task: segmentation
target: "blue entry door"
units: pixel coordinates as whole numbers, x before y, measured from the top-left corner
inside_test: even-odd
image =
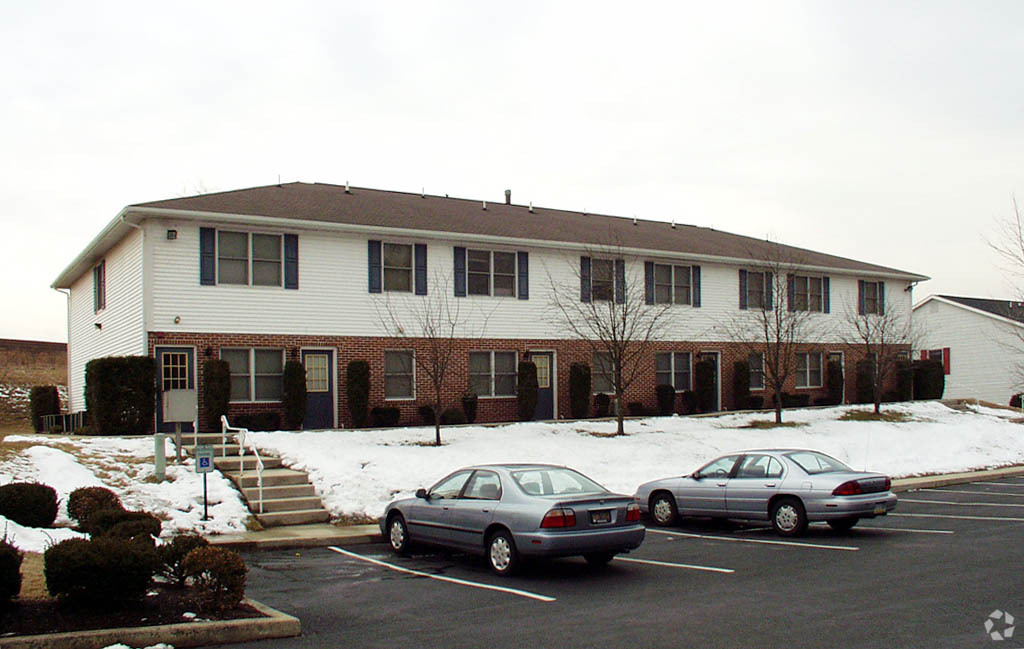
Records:
[[[303,427],[305,430],[335,428],[335,385],[333,367],[333,350],[302,350],[302,362],[306,372],[307,394],[307,406]]]
[[[537,371],[538,393],[537,403],[534,418],[536,420],[549,420],[554,418],[554,379],[553,352],[530,352],[530,360],[536,365]]]
[[[191,347],[155,347],[154,351],[157,368],[158,386],[156,408],[157,432],[174,432],[176,424],[172,422],[165,422],[163,415],[164,392],[195,390],[195,350]],[[181,427],[182,432],[193,432],[193,422],[182,422]],[[215,425],[219,431],[219,421]]]

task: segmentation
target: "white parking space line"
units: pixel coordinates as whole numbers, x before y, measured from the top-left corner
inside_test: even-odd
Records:
[[[970,484],[992,485],[1008,487],[1020,487],[1024,488],[1024,482],[1020,483],[1012,482],[975,482]]]
[[[648,529],[648,533],[653,533],[690,538],[703,538],[713,540],[759,544],[776,545],[808,548],[845,551],[857,551],[861,548],[851,546],[833,545],[828,545],[798,542],[743,538],[688,533],[682,532],[673,532],[662,530]]]
[[[526,591],[481,583],[433,574],[406,568],[368,557],[333,546],[327,548],[342,555],[390,569],[395,571],[454,584],[505,593],[544,602],[555,602],[555,598]]]
[[[908,499],[904,498],[899,501],[906,503],[931,504],[944,505],[967,506],[992,507],[1024,507],[1024,503],[1000,503],[978,502],[964,502],[937,500],[930,500]]]
[[[989,496],[1001,496],[1024,497],[1024,491],[1020,492],[1004,492],[982,491],[960,490],[956,490],[940,488],[925,488],[918,491],[925,491],[945,493],[965,494]]]
[[[620,561],[657,566],[678,568],[712,572],[723,573],[734,573],[736,570],[706,566],[649,560],[621,557],[616,557],[615,562]]]
[[[933,514],[903,513],[893,513],[887,514],[890,516],[928,518],[939,518],[965,520],[990,520],[1014,522],[1024,522],[1024,518],[1014,517],[979,516],[963,515]]]
[[[924,529],[902,528],[880,527],[869,525],[865,525],[858,528],[865,530],[878,530],[913,533],[932,534],[955,534],[955,532],[951,530],[930,530]]]

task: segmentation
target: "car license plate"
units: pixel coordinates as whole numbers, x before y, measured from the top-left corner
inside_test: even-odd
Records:
[[[886,509],[884,504],[879,504],[875,506],[874,510],[874,514],[877,515],[882,515],[886,514]]]
[[[590,519],[592,524],[606,524],[611,522],[611,510],[599,510],[590,512]]]

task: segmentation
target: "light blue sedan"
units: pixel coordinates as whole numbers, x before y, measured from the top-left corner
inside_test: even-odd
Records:
[[[634,497],[638,505],[658,525],[671,525],[681,516],[708,517],[753,520],[769,520],[780,535],[791,536],[803,534],[809,522],[824,521],[836,530],[847,531],[861,519],[885,515],[896,507],[897,497],[890,491],[891,479],[880,473],[857,472],[835,458],[813,450],[797,449],[772,449],[739,452],[715,459],[689,475],[658,480],[640,485]]]
[[[639,507],[630,496],[613,493],[575,470],[566,467],[540,464],[495,464],[466,467],[446,476],[429,489],[419,489],[414,497],[389,503],[380,521],[381,531],[397,554],[406,554],[412,545],[419,543],[452,548],[486,556],[492,570],[500,576],[517,572],[523,558],[549,558],[581,555],[591,564],[606,565],[616,554],[628,552],[641,544],[645,535]]]

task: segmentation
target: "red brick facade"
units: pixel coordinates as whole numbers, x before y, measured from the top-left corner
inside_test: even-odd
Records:
[[[370,367],[370,392],[369,407],[392,406],[400,408],[402,424],[420,424],[419,405],[432,404],[434,399],[429,381],[418,372],[415,399],[384,400],[384,351],[412,349],[421,354],[425,353],[425,340],[409,339],[336,336],[157,333],[149,335],[149,353],[153,355],[155,346],[188,346],[196,348],[196,373],[201,429],[215,428],[203,418],[202,376],[201,367],[205,360],[219,357],[220,348],[233,347],[283,348],[288,360],[299,360],[303,348],[329,348],[335,351],[334,373],[338,423],[345,428],[352,425],[345,399],[345,376],[348,363],[354,360],[366,360]],[[444,407],[459,407],[462,395],[468,387],[468,352],[491,350],[516,351],[521,359],[527,351],[554,351],[555,357],[552,380],[556,390],[557,412],[560,418],[569,417],[569,367],[574,362],[591,363],[589,346],[583,341],[531,339],[465,339],[457,341],[458,347],[442,399]],[[690,352],[694,356],[706,352],[719,352],[720,358],[721,410],[737,409],[733,392],[734,362],[747,359],[748,351],[743,345],[732,343],[659,342],[651,346],[651,352],[637,379],[625,395],[625,402],[640,402],[652,410],[656,408],[655,354],[659,352]],[[514,397],[481,397],[478,403],[477,422],[511,421],[516,419],[516,401]],[[805,351],[845,352],[845,394],[847,403],[854,401],[855,363],[863,357],[862,350],[841,343],[805,345]],[[280,410],[280,404],[269,402],[231,403],[230,414],[234,416]],[[809,389],[795,388],[795,371],[787,383],[786,392],[809,395],[810,404],[827,393],[825,387]],[[766,390],[752,390],[752,395],[762,395],[767,406],[773,396]]]

